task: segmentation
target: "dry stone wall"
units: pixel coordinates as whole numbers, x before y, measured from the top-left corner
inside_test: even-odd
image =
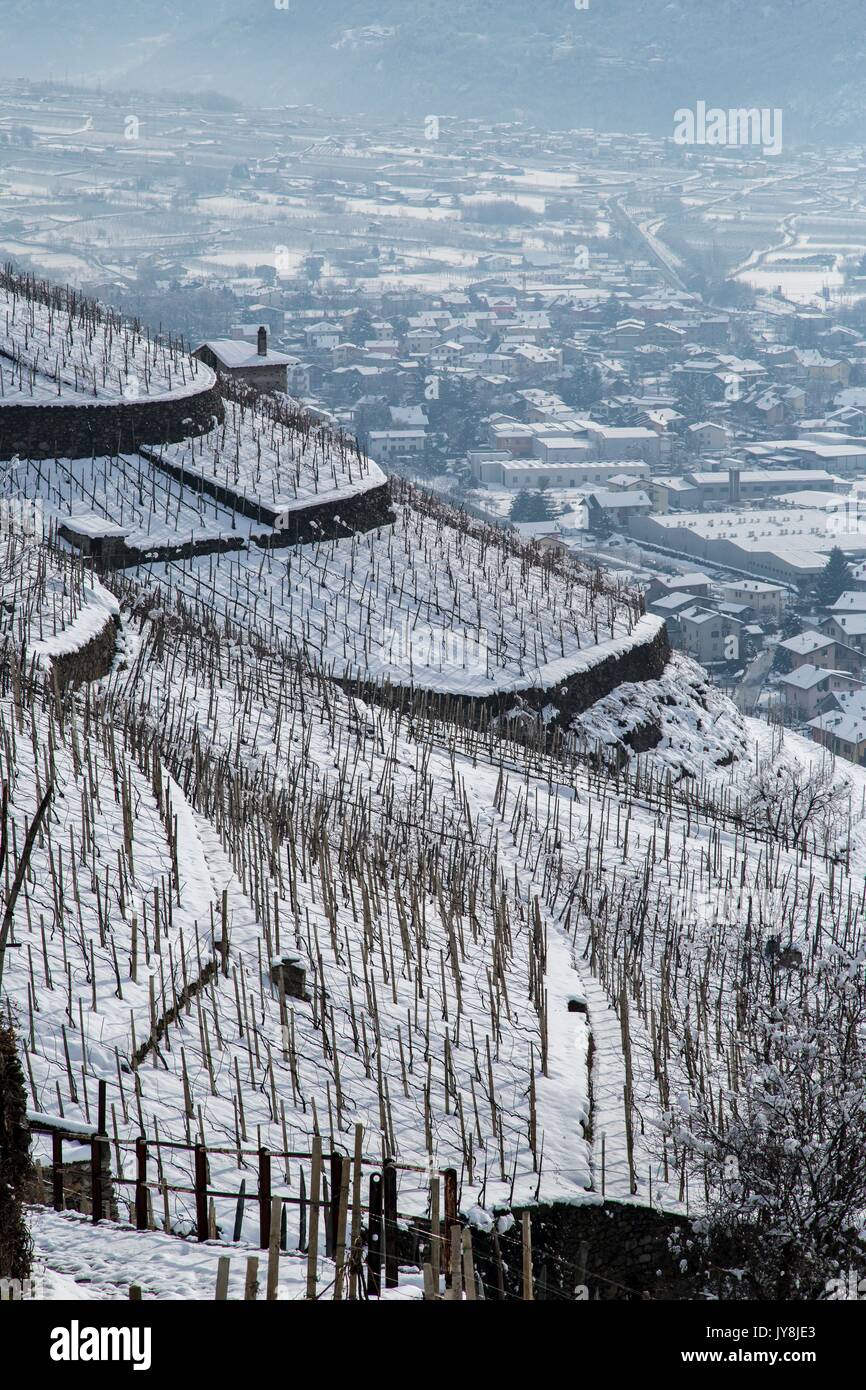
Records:
[[[177,443],[190,436],[204,433],[224,418],[223,401],[216,386],[212,385],[197,392],[112,403],[47,402],[39,404],[7,404],[0,406],[0,461],[16,457],[37,459],[98,457],[136,451],[142,444]]]

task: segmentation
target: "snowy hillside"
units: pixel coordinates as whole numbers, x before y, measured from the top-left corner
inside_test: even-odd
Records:
[[[645,766],[650,766],[660,775],[668,774],[675,780],[712,777],[716,770],[728,768],[750,757],[749,737],[744,720],[734,705],[711,684],[699,664],[676,652],[661,679],[622,684],[574,720],[571,731],[581,748],[611,764],[641,756]]]
[[[132,1140],[140,1132],[211,1145],[211,1182],[223,1193],[237,1192],[257,1147],[305,1152],[317,1127],[329,1148],[350,1147],[355,1124],[363,1124],[368,1152],[379,1147],[408,1165],[458,1168],[462,1209],[583,1195],[604,1188],[680,1207],[691,1158],[663,1144],[658,1127],[667,1111],[739,1084],[750,1003],[767,985],[761,942],[784,919],[810,969],[777,985],[822,997],[821,959],[829,952],[859,949],[864,854],[854,838],[850,864],[735,821],[721,799],[688,797],[637,768],[616,780],[564,755],[558,758],[456,726],[431,729],[355,701],[224,615],[217,623],[118,579],[124,625],[114,672],[63,711],[32,687],[22,719],[6,686],[4,773],[18,845],[50,781],[52,795],[20,896],[3,986],[16,1018],[33,1108],[87,1123],[98,1078],[107,1081],[114,1169],[129,1176]],[[36,1223],[38,1250],[64,1252],[61,1268],[79,1271],[93,1246],[80,1225],[79,1266],[55,1217]],[[308,1000],[281,999],[269,963],[289,952],[305,967]],[[428,1197],[424,1172],[400,1172],[399,1209],[423,1217]],[[169,1186],[190,1188],[192,1156],[166,1149],[161,1172]],[[170,1194],[170,1229],[192,1229],[192,1197]],[[128,1241],[127,1268],[147,1286],[151,1255]],[[274,1174],[275,1191],[297,1192],[301,1168],[289,1161]],[[762,766],[801,750],[766,734]],[[682,711],[657,700],[665,739],[674,740]],[[225,1235],[234,1219],[234,1200],[216,1199],[216,1222]],[[849,799],[859,825],[864,775],[854,770]],[[255,1210],[249,1209],[242,1236],[255,1246]],[[810,926],[819,902],[827,925],[816,937]],[[153,1293],[167,1288],[153,1271]]]
[[[448,507],[420,509],[409,489],[392,525],[349,539],[262,554],[254,549],[155,566],[148,572],[186,599],[231,615],[268,638],[290,638],[321,669],[334,674],[476,696],[535,688],[549,688],[660,628],[658,619],[642,618],[636,596],[604,586],[592,572],[570,563],[558,567],[544,564],[535,553],[494,529],[468,526]]]
[[[90,731],[101,730],[92,760],[79,713],[59,725],[52,704],[34,703],[25,738],[17,734],[4,772],[19,838],[35,812],[49,745],[53,798],[27,878],[4,987],[23,1014],[22,1036],[35,1109],[86,1122],[96,1077],[106,1078],[120,1139],[146,1131],[180,1139],[203,1123],[208,1142],[227,1146],[217,1186],[235,1188],[244,1175],[231,1152],[250,1143],[305,1149],[316,1124],[338,1145],[361,1121],[372,1143],[422,1166],[429,1156],[464,1170],[465,1200],[485,1187],[488,1200],[528,1197],[537,1189],[542,1145],[545,1187],[579,1193],[591,1179],[581,1124],[587,1113],[586,1020],[565,1013],[566,997],[581,989],[566,944],[533,905],[529,885],[515,889],[511,853],[497,853],[497,766],[481,771],[462,752],[419,745],[396,723],[263,658],[237,634],[156,614],[126,633],[126,657],[106,685]],[[267,963],[287,950],[299,952],[307,967],[310,1003],[290,1001],[286,1025]],[[204,977],[216,953],[220,966],[196,1001],[152,1048],[153,1018],[163,1016],[187,982]],[[53,895],[48,863],[52,854],[75,889]],[[403,1182],[400,1209],[423,1208],[424,1193]],[[173,1221],[190,1221],[189,1203],[178,1201]],[[192,1113],[185,1107],[184,1071],[195,1101]],[[16,729],[11,701],[3,722]],[[39,1012],[29,1028],[28,998]]]
[[[341,1286],[331,1238],[306,1226],[313,1150],[389,1166],[405,1247],[416,1264],[439,1174],[456,1172],[456,1212],[479,1233],[506,1234],[521,1209],[627,1200],[675,1216],[710,1208],[715,1190],[698,1124],[721,1128],[745,1109],[781,1033],[810,1038],[817,1021],[841,1018],[857,1040],[866,926],[866,771],[830,762],[817,746],[739,714],[693,663],[671,655],[662,620],[645,615],[642,596],[566,556],[551,557],[384,474],[351,442],[282,405],[231,387],[221,397],[224,420],[181,442],[81,457],[13,458],[4,472],[0,573],[0,782],[2,797],[0,988],[22,1065],[40,1181],[68,1203],[105,1096],[110,1225],[40,1208],[29,1217],[47,1289],[61,1297],[93,1277],[106,1298],[137,1281],[147,1297],[202,1296],[214,1273],[205,1238],[244,1253],[261,1249],[265,1177],[285,1219],[282,1297],[306,1295],[300,1252],[310,1239],[313,1284]],[[34,352],[32,385],[50,339],[61,395],[80,348],[105,365],[104,399],[124,397],[124,371],[112,385],[118,350],[160,390],[176,389],[176,359],[117,323],[37,297],[9,308],[14,353]],[[63,1121],[66,1169],[53,1168],[52,1127]],[[823,1087],[832,1046],[809,1064]],[[573,1269],[550,1265],[563,1291],[573,1286]]]
[[[288,642],[305,660],[339,679],[419,689],[462,698],[551,691],[659,637],[661,620],[644,616],[639,598],[569,559],[548,560],[495,527],[476,524],[406,484],[390,483],[354,440],[312,421],[290,403],[257,394],[240,382],[220,383],[222,416],[175,443],[142,444],[137,451],[106,456],[76,439],[78,457],[64,458],[62,437],[34,459],[21,446],[13,459],[7,485],[73,548],[107,536],[120,564],[147,563],[139,578],[156,583],[207,610],[224,613],[270,642]],[[155,395],[210,385],[198,360],[160,343],[84,298],[6,273],[3,283],[10,403],[29,393],[48,404],[80,398],[133,405],[139,394]]]
[[[0,409],[5,404],[40,404],[76,403],[94,405],[161,397],[181,398],[212,386],[216,378],[209,368],[174,345],[154,340],[146,330],[125,323],[121,318],[66,289],[49,286],[18,275],[8,269],[0,275]]]

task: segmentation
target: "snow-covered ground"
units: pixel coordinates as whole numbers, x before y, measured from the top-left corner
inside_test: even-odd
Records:
[[[146,457],[162,458],[193,480],[201,479],[283,515],[318,502],[339,502],[383,484],[386,479],[380,468],[359,449],[354,440],[335,435],[329,428],[310,423],[291,426],[285,421],[269,417],[261,408],[245,407],[232,400],[225,401],[226,421],[205,434],[178,444],[144,450]]]
[[[56,1213],[45,1208],[32,1207],[29,1219],[34,1244],[33,1297],[67,1302],[73,1300],[107,1301],[128,1299],[130,1284],[139,1286],[143,1302],[158,1299],[187,1300],[213,1300],[215,1291],[218,1261],[223,1255],[231,1258],[227,1297],[232,1301],[244,1299],[248,1257],[258,1257],[258,1298],[264,1298],[268,1255],[249,1244],[187,1241],[157,1231],[137,1232],[133,1227],[104,1222],[94,1227],[88,1218],[74,1212]],[[283,1301],[300,1300],[306,1296],[307,1256],[289,1251],[280,1254],[277,1299]],[[422,1297],[422,1284],[419,1271],[402,1270],[398,1290],[382,1290],[383,1300],[398,1301]],[[320,1298],[332,1297],[333,1262],[321,1258],[316,1271]]]
[[[42,523],[87,525],[92,518],[123,528],[125,544],[144,556],[156,548],[224,541],[245,544],[254,536],[268,537],[285,516],[312,504],[344,502],[386,482],[380,469],[348,443],[324,429],[296,430],[268,418],[264,412],[226,400],[226,424],[193,441],[161,447],[143,447],[139,453],[83,459],[17,460],[9,468],[20,507],[26,501],[40,506]],[[263,521],[250,520],[232,505],[232,497],[263,510]],[[199,487],[199,479],[226,490],[228,498],[220,502]],[[185,482],[159,465],[164,458],[166,464],[183,471]]]
[[[633,759],[635,745],[641,746],[641,732],[649,730],[658,741],[651,748],[643,741],[642,761],[660,775],[669,774],[676,782],[688,777],[704,780],[716,771],[747,760],[752,750],[745,722],[731,701],[710,683],[702,669],[691,660],[675,652],[660,679],[622,684],[573,721],[572,732],[588,752],[618,751]]]
[[[444,692],[477,695],[551,686],[640,640],[648,640],[660,625],[655,618],[641,618],[636,604],[627,595],[594,588],[591,572],[576,565],[548,567],[527,549],[510,543],[497,530],[466,530],[404,504],[399,507],[395,524],[347,539],[270,552],[237,552],[155,565],[146,572],[188,600],[228,614],[266,637],[289,640],[322,669],[342,677],[382,680]]]
[[[820,1007],[823,959],[862,949],[866,771],[839,764],[830,770],[845,799],[845,835],[774,834],[749,808],[752,790],[770,768],[820,783],[822,753],[812,745],[742,716],[679,657],[660,680],[621,687],[580,718],[583,747],[554,754],[452,724],[431,725],[348,698],[306,660],[270,640],[245,603],[182,604],[155,585],[118,584],[123,624],[115,667],[105,680],[59,705],[38,681],[20,714],[14,681],[0,687],[1,763],[10,798],[11,844],[21,846],[49,776],[54,790],[16,908],[3,985],[17,1025],[32,1109],[92,1123],[98,1080],[107,1083],[111,1158],[121,1219],[129,1215],[134,1136],[208,1143],[218,1231],[227,1240],[241,1182],[255,1195],[257,1148],[308,1153],[317,1129],[327,1150],[349,1151],[360,1123],[368,1159],[391,1153],[399,1160],[398,1210],[408,1222],[427,1214],[430,1168],[457,1167],[462,1211],[538,1201],[634,1197],[679,1209],[700,1203],[700,1176],[662,1133],[665,1116],[736,1090],[755,1000],[768,983],[767,938],[783,932],[803,962],[773,981],[782,996],[803,991]],[[408,509],[396,526],[360,539],[278,556],[311,629],[317,594],[351,595],[346,575],[362,576],[353,621],[369,624],[374,592],[403,598],[425,620],[512,613],[511,644],[522,609],[573,643],[565,655],[581,659],[621,617],[615,595],[596,592],[591,606],[578,576],[531,566],[527,557]],[[153,1297],[212,1297],[217,1247],[186,1240],[194,1226],[191,1152],[164,1148],[161,1173],[170,1186],[168,1232],[139,1233],[39,1211],[32,1222],[50,1296],[67,1296],[89,1277],[98,1296],[120,1296],[136,1281]],[[280,1001],[269,963],[296,952],[307,970],[307,999]],[[306,1160],[273,1158],[274,1194],[298,1196]],[[192,980],[202,985],[151,1047],[153,1027]],[[233,1280],[257,1237],[258,1211],[248,1202]],[[618,745],[624,767],[604,771],[586,759],[599,742]],[[282,1297],[299,1296],[300,1262],[290,1252],[281,1261]],[[639,755],[622,735],[652,725],[656,741]],[[289,1207],[288,1252],[299,1246],[298,1207]],[[158,1229],[165,1217],[153,1158],[153,1214]],[[255,592],[251,567],[232,591],[238,601]]]

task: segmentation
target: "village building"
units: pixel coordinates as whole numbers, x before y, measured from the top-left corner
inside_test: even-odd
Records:
[[[229,338],[213,339],[200,343],[193,354],[204,362],[220,375],[245,382],[263,391],[288,391],[288,370],[298,365],[297,359],[286,354],[269,348],[267,327],[262,326],[258,329],[255,346],[243,340]]]

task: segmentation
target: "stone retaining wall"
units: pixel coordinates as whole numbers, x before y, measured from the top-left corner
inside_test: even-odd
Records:
[[[684,1215],[667,1212],[632,1201],[611,1201],[587,1192],[585,1200],[544,1204],[528,1207],[532,1234],[534,1298],[538,1301],[637,1300],[693,1300],[704,1296],[704,1277],[690,1266],[689,1252],[692,1235],[690,1220]],[[511,1228],[498,1233],[498,1253],[492,1233],[472,1227],[473,1262],[488,1299],[522,1299],[523,1258],[521,1209],[513,1208]],[[398,1233],[399,1256],[404,1262],[422,1264],[430,1258],[429,1218],[419,1218]]]
[[[680,1244],[687,1244],[691,1225],[686,1217],[665,1212],[635,1202],[605,1201],[600,1198],[577,1203],[556,1203],[530,1208],[536,1298],[575,1298],[575,1288],[582,1286],[580,1297],[603,1300],[692,1300],[700,1294],[699,1281],[681,1266]],[[515,1211],[516,1225],[500,1239],[506,1291],[513,1295],[520,1293],[522,1254],[519,1212]],[[491,1238],[473,1231],[473,1248],[486,1285],[495,1288],[497,1281],[495,1253]]]
[[[52,670],[56,675],[60,690],[101,679],[109,672],[114,659],[120,622],[117,616],[109,615],[103,628],[78,650],[50,658]]]
[[[62,522],[58,527],[58,533],[91,562],[95,570],[100,573],[151,564],[180,560],[217,553],[234,552],[248,548],[245,538],[224,537],[195,539],[170,545],[156,545],[142,549],[129,546],[121,539],[111,538],[110,542],[97,553],[92,550],[83,552],[72,534]]]
[[[670,658],[671,650],[667,627],[663,624],[650,638],[636,641],[624,651],[604,658],[588,670],[580,671],[553,686],[498,692],[484,696],[442,693],[426,690],[420,677],[412,688],[390,684],[377,686],[362,680],[344,678],[339,682],[348,693],[427,717],[477,724],[479,712],[485,712],[490,719],[503,719],[520,709],[536,725],[535,715],[551,706],[557,713],[545,726],[551,730],[568,728],[572,719],[624,683],[660,679]]]
[[[224,408],[218,388],[212,384],[198,391],[173,397],[167,396],[91,405],[60,400],[55,404],[7,404],[0,406],[0,461],[17,456],[34,459],[98,457],[136,451],[141,444],[177,443],[190,436],[206,433],[216,421],[223,422]]]
[[[389,484],[387,482],[339,501],[317,503],[290,513],[285,524],[271,536],[255,538],[257,544],[269,549],[339,539],[391,524],[395,521]]]
[[[341,538],[392,523],[395,519],[392,507],[390,485],[385,482],[377,486],[338,500],[325,500],[300,507],[288,514],[286,521],[272,536],[254,538],[260,546],[279,547]],[[285,511],[258,499],[252,499],[214,480],[200,475],[164,458],[156,450],[144,449],[144,456],[157,467],[192,491],[206,494],[238,514],[267,526],[276,527]]]

